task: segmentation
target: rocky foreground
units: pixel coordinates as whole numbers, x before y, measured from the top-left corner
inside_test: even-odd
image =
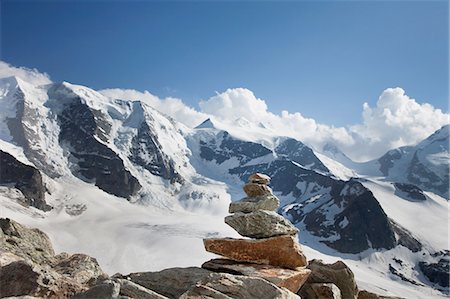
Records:
[[[263,299],[267,298],[292,299],[296,298],[317,299],[362,299],[387,298],[364,291],[359,291],[352,272],[343,262],[339,261],[333,264],[325,264],[319,260],[308,261],[303,253],[297,237],[298,230],[286,219],[275,212],[279,206],[279,201],[268,186],[271,177],[257,173],[249,176],[249,181],[244,187],[247,197],[231,204],[229,210],[231,214],[224,221],[245,238],[239,239],[226,238],[204,239],[205,250],[223,256],[204,263],[201,267],[179,268],[172,268],[157,272],[132,273],[127,275],[117,274],[111,277],[104,273],[95,258],[82,254],[56,254],[47,235],[38,229],[30,229],[10,219],[0,219],[0,298],[15,298],[23,296],[32,296],[27,298],[90,298],[94,299],[127,298],[161,299],[166,298],[228,298]]]
[[[318,260],[310,260],[307,267],[294,270],[254,263],[237,263],[229,259],[218,259],[206,262],[202,267],[172,268],[156,272],[144,272],[110,276],[103,272],[96,259],[84,254],[76,254],[70,255],[66,253],[55,254],[48,236],[40,230],[28,228],[10,219],[1,218],[0,226],[0,298],[15,298],[25,296],[25,298],[87,298],[91,299],[132,298],[154,299],[169,298],[282,298],[334,298],[355,298],[360,299],[387,298],[364,291],[358,291],[352,271],[341,261],[331,264],[325,264]],[[299,282],[298,277],[304,273],[310,274],[297,293],[291,292]],[[301,272],[296,277],[294,272]]]

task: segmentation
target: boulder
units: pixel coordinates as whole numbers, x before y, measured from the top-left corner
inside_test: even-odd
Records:
[[[274,284],[279,287],[283,287],[294,293],[296,293],[305,282],[311,271],[305,268],[298,268],[295,270],[288,269],[267,265],[263,265],[251,263],[242,263],[226,259],[213,259],[206,262],[201,267],[216,272],[221,272],[238,275],[242,275],[252,277],[260,277]]]
[[[148,299],[166,299],[168,298],[144,287],[125,279],[117,279],[117,281],[120,285],[120,295],[127,296],[131,298]]]
[[[279,206],[279,199],[271,194],[261,195],[263,196],[251,197],[246,197],[238,201],[231,203],[229,207],[229,213],[237,213],[235,212],[249,213],[254,212],[259,210],[276,211]]]
[[[2,297],[19,296],[29,295],[32,296],[50,298],[66,298],[72,295],[85,290],[84,287],[73,280],[58,273],[47,267],[40,266],[28,260],[18,260],[10,263],[0,268],[0,288]]]
[[[157,272],[148,272],[132,273],[124,277],[125,278],[146,288],[154,291],[169,298],[178,298],[198,282],[209,275],[211,271],[196,267],[191,267],[187,268],[173,268],[167,269]]]
[[[22,260],[24,259],[10,252],[0,250],[0,268],[9,264],[13,262]]]
[[[347,265],[341,261],[338,261],[332,264],[326,264],[319,260],[313,260],[309,262],[308,268],[312,271],[305,284],[298,293],[302,297],[308,298],[307,295],[312,292],[310,289],[313,283],[334,283],[339,289],[343,298],[348,299],[357,299],[358,294],[358,290],[353,273]]]
[[[384,296],[380,295],[370,292],[369,292],[365,290],[360,290],[358,294],[358,299],[405,299],[400,297]]]
[[[280,288],[273,284],[261,278],[241,276],[222,273],[212,273],[205,278],[180,297],[181,299],[196,298],[210,298],[261,299],[276,299],[300,299],[297,295],[283,288]]]
[[[119,296],[120,288],[120,284],[116,282],[110,280],[106,280],[99,284],[92,287],[86,291],[81,293],[79,293],[72,297],[72,299],[113,299],[120,298]]]
[[[236,261],[247,262],[277,266],[294,270],[298,267],[303,267],[307,265],[307,261],[301,250],[300,246],[293,236],[280,236],[270,238],[257,240],[241,239],[233,239],[229,238],[221,239],[203,239],[206,251],[218,254]]]
[[[273,211],[268,211],[260,210],[250,213],[243,213],[239,212],[225,217],[225,222],[238,232],[242,236],[253,238],[267,238],[282,235],[295,235],[299,230],[294,226],[285,218]]]
[[[251,175],[250,175],[248,179],[248,182],[253,183],[262,184],[266,185],[269,184],[271,178],[268,175],[260,173],[255,173]]]
[[[53,265],[53,269],[57,272],[64,275],[69,276],[76,281],[81,284],[86,284],[90,286],[95,284],[98,280],[102,280],[107,279],[108,275],[102,271],[96,259],[84,254],[74,254],[70,256],[66,254],[62,254],[64,255],[59,255],[54,259],[58,261]]]
[[[257,183],[248,183],[244,185],[243,189],[245,193],[246,193],[248,197],[252,197],[261,196],[267,194],[272,194],[272,189],[266,185]]]
[[[43,232],[38,229],[31,229],[16,222],[8,218],[0,218],[0,248],[23,258],[28,259],[38,264],[47,264],[51,262],[55,254],[49,237]]]
[[[331,283],[312,283],[308,289],[308,294],[303,298],[310,299],[342,299],[341,293],[340,290],[335,284]]]

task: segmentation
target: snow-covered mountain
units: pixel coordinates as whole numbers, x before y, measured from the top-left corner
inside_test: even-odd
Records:
[[[262,124],[255,124],[242,117],[229,125],[211,117],[194,128],[186,127],[143,102],[112,98],[86,87],[65,82],[36,86],[15,77],[0,78],[0,198],[1,214],[41,228],[50,234],[58,250],[85,252],[97,257],[107,270],[125,272],[193,265],[204,259],[201,238],[208,236],[236,236],[222,221],[230,200],[238,200],[244,196],[241,187],[252,172],[263,172],[272,177],[271,187],[282,202],[279,212],[300,228],[300,241],[310,256],[326,259],[341,258],[353,266],[357,277],[367,289],[381,293],[420,298],[424,294],[442,297],[449,287],[434,285],[436,272],[428,271],[443,260],[448,267],[449,254],[445,238],[448,231],[447,222],[449,163],[448,145],[449,127],[444,127],[418,145],[391,151],[379,159],[365,163],[355,163],[330,143],[319,153],[300,141],[272,131]],[[124,255],[132,262],[124,264]],[[178,252],[181,243],[185,251]],[[432,289],[440,288],[444,293]]]

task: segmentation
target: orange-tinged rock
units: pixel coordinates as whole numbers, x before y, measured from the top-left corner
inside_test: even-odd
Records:
[[[263,184],[267,185],[270,181],[271,178],[268,175],[260,173],[255,173],[251,175],[250,175],[248,179],[249,182]]]
[[[272,194],[272,189],[266,185],[262,184],[254,183],[248,183],[244,185],[243,189],[245,193],[246,193],[248,197],[253,197],[260,196],[268,194]]]
[[[252,263],[244,263],[226,259],[213,259],[206,262],[201,267],[205,269],[217,272],[223,272],[238,275],[243,275],[251,277],[260,277],[274,284],[279,287],[283,287],[288,289],[295,294],[305,282],[311,272],[311,270],[304,268],[298,268],[295,270],[282,268],[269,265],[263,265]]]
[[[247,262],[277,266],[294,270],[299,267],[303,267],[307,265],[307,259],[303,254],[300,246],[293,236],[288,236],[284,235],[275,237],[254,240],[250,239],[234,239],[230,238],[218,239],[203,239],[205,248],[209,252],[215,253],[236,261]]]

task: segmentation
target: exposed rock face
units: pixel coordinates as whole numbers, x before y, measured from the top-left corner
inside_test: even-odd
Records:
[[[268,238],[280,235],[295,235],[299,230],[291,224],[288,220],[276,213],[271,211],[258,210],[258,211],[250,213],[241,213],[239,212],[225,217],[225,222],[238,232],[240,235],[252,238]]]
[[[395,194],[400,197],[410,201],[424,201],[427,199],[422,190],[416,186],[411,184],[401,183],[394,183],[394,185],[396,189]]]
[[[238,213],[236,212],[249,213],[254,212],[260,210],[272,211],[276,211],[279,206],[279,199],[271,194],[266,194],[266,195],[254,197],[246,197],[236,202],[230,203],[229,209],[229,213]]]
[[[120,295],[122,295],[127,296],[131,298],[148,299],[167,299],[167,297],[166,297],[146,288],[130,281],[123,279],[118,279],[117,281],[120,285]]]
[[[212,273],[207,277],[205,278],[180,297],[184,299],[192,298],[222,298],[263,299],[267,298],[288,299],[300,299],[297,295],[285,289],[280,288],[264,279],[252,277],[233,275],[222,273]]]
[[[0,253],[0,288],[2,297],[11,296],[23,296],[28,295],[49,298],[67,298],[84,291],[90,286],[107,278],[107,275],[103,272],[95,259],[83,254],[77,254],[71,255],[64,253],[55,256],[51,243],[47,235],[38,229],[30,229],[10,219],[0,219]]]
[[[59,143],[69,152],[69,158],[77,167],[72,168],[73,173],[86,181],[92,181],[101,189],[111,194],[122,197],[128,198],[137,192],[141,187],[137,179],[126,169],[122,160],[116,153],[99,140],[106,142],[111,126],[100,111],[94,110],[84,104],[80,98],[74,98],[70,104],[66,105],[63,111],[58,116],[60,127]]]
[[[30,229],[14,221],[7,218],[0,218],[0,246],[1,248],[25,259],[29,259],[37,264],[48,263],[52,261],[54,255],[54,251],[50,240],[46,234],[37,229]]]
[[[335,284],[331,283],[312,283],[308,289],[308,294],[303,298],[308,299],[340,299],[342,298],[341,293],[339,289]]]
[[[176,170],[172,160],[164,154],[160,144],[156,138],[157,134],[150,128],[147,122],[142,122],[137,134],[132,141],[132,146],[130,151],[131,155],[129,158],[132,162],[146,168],[151,173],[168,180],[172,183],[177,182],[183,182],[183,180]],[[141,106],[139,110],[143,110]]]
[[[440,259],[438,263],[433,263],[429,264],[424,262],[419,262],[419,266],[421,270],[424,274],[430,281],[439,285],[443,287],[449,287],[450,277],[450,271],[449,260],[445,259]]]
[[[175,268],[167,269],[157,272],[148,272],[132,273],[126,276],[125,278],[146,288],[154,291],[169,298],[178,298],[195,284],[209,275],[211,271],[195,267],[188,268]]]
[[[43,183],[41,174],[36,168],[22,163],[6,152],[0,150],[0,184],[12,185],[21,191],[25,197],[25,204],[28,206],[32,206],[47,212],[52,207],[48,205],[45,200],[45,191],[46,189]]]
[[[353,272],[342,261],[338,261],[333,264],[325,264],[320,260],[313,260],[309,262],[308,268],[312,271],[307,281],[304,285],[300,290],[298,294],[302,297],[308,298],[307,295],[315,292],[310,289],[312,284],[319,283],[332,283],[336,285],[339,289],[343,298],[350,299],[357,299],[358,293],[358,289],[355,281]]]
[[[96,259],[84,254],[75,254],[71,255],[66,254],[66,256],[62,257],[59,255],[54,258],[58,261],[54,261],[53,269],[57,272],[65,276],[69,276],[79,283],[85,285],[92,285],[98,280],[103,280],[108,277],[102,270],[99,265]]]
[[[42,267],[30,261],[21,260],[10,263],[7,265],[0,268],[0,288],[2,297],[29,295],[48,298],[66,298],[85,289],[82,285],[71,279],[59,274],[47,267]]]
[[[409,249],[413,252],[417,252],[421,250],[422,248],[422,244],[407,230],[394,221],[390,220],[390,222],[395,233],[396,240],[398,245],[401,245]]]
[[[274,284],[279,287],[286,288],[295,294],[305,282],[310,273],[310,270],[305,268],[297,268],[297,270],[293,270],[267,265],[261,265],[253,263],[241,263],[226,259],[213,259],[203,264],[202,268],[217,272],[227,273],[237,275],[242,275],[252,277],[260,277]]]
[[[298,267],[303,267],[307,265],[307,261],[301,250],[300,246],[292,236],[281,236],[258,240],[238,239],[204,239],[204,244],[207,251],[218,254],[236,261],[247,262],[277,266],[294,270]]]
[[[120,284],[116,282],[109,280],[107,280],[93,287],[86,291],[85,292],[79,293],[72,297],[74,299],[110,299],[114,299],[119,298],[120,286]]]
[[[221,140],[220,144],[217,143],[215,139],[200,142],[200,157],[208,161],[212,161],[215,160],[217,164],[221,164],[232,157],[236,157],[240,163],[245,163],[255,158],[264,156],[273,153],[269,149],[259,144],[240,140],[232,137],[228,132],[223,131],[218,134],[217,140]]]

